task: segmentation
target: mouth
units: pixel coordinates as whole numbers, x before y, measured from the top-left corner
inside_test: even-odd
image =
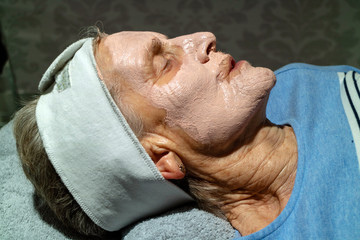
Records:
[[[237,62],[231,57],[231,58],[228,65],[229,65],[227,77],[227,80],[230,81],[236,76],[240,74],[243,68],[243,65],[247,63],[245,60],[241,60]]]
[[[230,71],[231,71],[235,68],[236,64],[236,62],[231,56],[231,63],[230,61],[231,67]]]
[[[245,64],[248,62],[244,60],[241,60],[237,62],[236,62],[232,56],[228,54],[226,54],[226,55],[221,62],[219,66],[220,70],[217,76],[218,80],[230,82],[234,77],[240,74],[244,67],[244,63]]]

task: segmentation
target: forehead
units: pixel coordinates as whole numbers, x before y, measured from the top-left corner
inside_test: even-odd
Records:
[[[129,47],[136,47],[138,48],[142,46],[145,46],[151,43],[152,40],[156,38],[163,39],[167,39],[167,36],[164,35],[160,33],[152,32],[141,32],[123,31],[125,32],[121,32],[109,35],[103,39],[103,43],[109,47],[116,48],[116,47],[124,49],[126,49]]]
[[[144,77],[150,68],[150,54],[149,54],[153,39],[159,39],[163,40],[168,38],[165,35],[154,32],[121,32],[110,35],[108,35],[101,39],[97,46],[95,56],[97,64],[97,68],[101,79],[105,81],[116,81],[119,79],[125,80],[127,82],[136,82],[135,85],[144,80]]]
[[[167,36],[163,34],[155,32],[147,31],[124,31],[120,32],[109,35],[107,36],[109,37],[118,38],[116,37],[138,38],[155,37],[153,36],[160,38],[167,38]]]
[[[165,35],[159,33],[153,32],[139,32],[125,31],[106,36],[100,41],[99,48],[99,53],[100,57],[104,59],[107,63],[111,63],[114,67],[124,65],[132,65],[136,64],[143,63],[149,52],[153,39],[168,39]]]

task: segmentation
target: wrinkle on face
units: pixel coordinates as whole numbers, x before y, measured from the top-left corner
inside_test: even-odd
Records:
[[[245,129],[248,123],[258,109],[262,106],[275,82],[274,74],[269,69],[261,68],[255,68],[246,62],[236,69],[235,76],[228,80],[229,72],[233,67],[233,60],[230,55],[215,51],[215,37],[209,33],[197,33],[170,39],[163,35],[150,32],[122,32],[107,37],[102,41],[103,47],[106,51],[105,61],[115,77],[113,79],[126,82],[133,90],[143,96],[153,107],[167,111],[165,121],[168,126],[181,129],[195,141],[205,145],[222,143]]]

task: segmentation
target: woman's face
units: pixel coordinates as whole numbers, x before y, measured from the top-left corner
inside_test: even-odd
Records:
[[[100,67],[102,76],[110,76],[131,88],[135,93],[139,94],[151,105],[158,109],[162,109],[166,111],[165,122],[170,127],[179,128],[198,143],[206,145],[219,144],[243,132],[253,118],[265,105],[270,91],[275,83],[275,76],[270,69],[251,66],[247,61],[240,61],[236,63],[230,55],[215,50],[216,38],[212,33],[197,33],[169,39],[162,34],[151,32],[121,32],[105,37],[100,43],[98,49],[98,58],[102,63]],[[147,111],[146,114],[158,114],[155,112]]]

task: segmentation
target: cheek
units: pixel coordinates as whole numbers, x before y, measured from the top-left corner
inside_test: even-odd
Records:
[[[172,77],[171,75],[171,80],[166,84],[157,84],[153,86],[150,96],[153,103],[158,107],[165,108],[168,112],[175,111],[181,111],[185,109],[191,109],[194,105],[194,103],[198,103],[204,98],[208,99],[209,92],[214,92],[214,87],[216,87],[216,81],[215,76],[207,72],[205,68],[201,66],[199,67],[194,67],[190,65],[186,66],[183,65]]]
[[[156,85],[159,86],[161,86],[167,84],[173,80],[180,68],[180,66],[173,66],[175,67],[168,72],[164,74],[156,81]]]
[[[189,105],[193,99],[192,95],[189,88],[178,82],[175,82],[173,78],[173,81],[169,84],[165,84],[161,86],[156,85],[152,87],[151,92],[149,95],[153,104],[157,107],[164,108],[168,112],[179,111]]]
[[[200,71],[198,72],[191,71],[192,74],[179,72],[173,80],[168,84],[160,86],[153,86],[150,96],[152,104],[155,106],[166,110],[166,117],[165,119],[168,126],[173,127],[180,127],[195,140],[201,142],[203,133],[199,133],[202,129],[201,125],[208,125],[208,113],[212,106],[217,105],[214,101],[218,95],[217,91],[218,87],[216,83],[216,77]],[[208,126],[204,126],[204,128],[208,128]]]

